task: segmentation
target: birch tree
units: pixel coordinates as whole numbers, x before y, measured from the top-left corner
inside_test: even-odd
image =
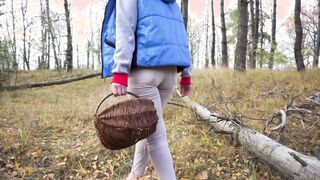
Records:
[[[0,0],[0,7],[4,6],[5,4],[5,0]],[[0,16],[4,15],[6,13],[1,11],[0,12]],[[3,25],[1,24],[0,24],[1,27]]]
[[[91,49],[90,47],[91,53],[91,69],[94,70],[95,59],[94,54],[95,56],[95,48],[94,33],[92,19],[92,11],[90,7],[90,35]]]
[[[90,66],[90,53],[91,43],[89,39],[88,38],[86,45],[86,51],[87,51],[86,56],[87,60],[86,67],[88,70]]]
[[[183,17],[184,22],[186,30],[188,29],[188,0],[181,0],[181,10]]]
[[[254,32],[253,49],[253,57],[252,68],[254,69],[256,68],[257,60],[257,54],[259,38],[259,33],[260,17],[260,12],[261,14],[260,10],[259,5],[260,7],[260,0],[255,0],[255,27]]]
[[[76,47],[77,55],[77,69],[80,69],[80,63],[79,60],[80,62],[79,53],[79,48],[78,43]]]
[[[16,36],[16,24],[15,24],[16,22],[14,6],[14,0],[11,0],[11,8],[12,24],[12,32],[13,36],[12,43],[12,47],[13,63],[13,69],[17,70],[18,68],[17,53]]]
[[[208,49],[209,33],[209,10],[208,6],[209,4],[209,0],[206,0],[206,9],[205,24],[205,67],[208,68],[209,64],[209,54]]]
[[[46,69],[50,69],[50,57],[51,41],[53,41],[52,34],[52,24],[50,16],[50,5],[49,0],[46,0],[46,18],[47,28],[47,32],[49,33],[47,37],[48,37],[47,40],[47,47],[48,51],[47,58]]]
[[[214,0],[211,0],[211,13],[212,17],[211,15],[212,19],[212,38],[211,53],[211,64],[213,68],[216,66],[215,55],[215,24],[214,9]]]
[[[27,22],[27,17],[28,4],[28,0],[22,0],[21,3],[22,22],[23,28],[22,26],[23,40],[23,69],[27,68],[27,70],[30,70],[30,62],[28,61],[27,48],[27,31],[31,24],[30,22]]]
[[[5,66],[6,64],[5,59],[10,59],[6,56],[9,54],[8,51],[9,48],[7,47],[7,43],[5,39],[0,38],[0,87],[1,87],[3,83],[4,85],[5,78],[2,72],[5,70]],[[5,6],[5,0],[0,0],[0,8],[3,6]],[[0,13],[0,17],[4,15],[6,13],[0,9]],[[2,23],[0,23],[0,28],[2,27]]]
[[[320,43],[320,0],[318,0],[318,20],[317,24],[316,39],[316,43],[314,47],[314,51],[313,66],[314,68],[318,68],[319,64],[319,59]]]
[[[274,61],[274,57],[275,51],[277,47],[276,36],[276,27],[277,11],[277,0],[273,0],[272,21],[272,27],[271,44],[270,57],[269,61],[268,66],[269,69],[273,69]]]
[[[255,69],[256,68],[257,56],[257,52],[259,37],[259,29],[260,17],[260,13],[259,0],[251,0],[250,5],[251,24],[251,46],[250,53],[249,66],[251,69]]]
[[[67,41],[66,58],[66,67],[68,72],[71,72],[73,69],[73,54],[72,37],[71,26],[70,11],[70,7],[68,1],[69,0],[64,0],[65,17],[67,29]]]
[[[46,23],[46,16],[44,4],[43,0],[39,0],[40,2],[40,10],[41,28],[41,56],[38,61],[38,69],[44,69],[46,66],[46,62],[45,62],[47,58],[47,47],[46,42],[48,34]]]
[[[198,67],[199,65],[199,60],[198,55],[200,54],[199,52],[201,39],[201,35],[199,32],[199,30],[203,28],[202,25],[204,24],[201,24],[192,19],[190,19],[188,25],[189,23],[188,33],[190,44],[190,46],[191,60],[194,67]]]

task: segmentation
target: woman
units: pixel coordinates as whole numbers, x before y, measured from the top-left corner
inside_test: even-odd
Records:
[[[175,0],[116,0],[114,15],[116,28],[115,33],[110,29],[114,28],[114,23],[107,22],[102,33],[103,42],[110,45],[112,40],[108,40],[107,34],[115,34],[114,52],[112,69],[109,60],[111,59],[103,58],[103,70],[106,77],[111,68],[113,75],[111,89],[114,95],[118,96],[125,95],[127,90],[141,97],[152,100],[157,110],[158,120],[156,131],[146,139],[140,141],[136,144],[133,164],[131,172],[126,179],[136,179],[144,175],[148,160],[150,155],[154,168],[161,180],[176,180],[172,157],[167,144],[165,125],[162,114],[169,97],[174,89],[176,84],[177,72],[181,72],[180,89],[181,96],[189,95],[191,83],[191,66],[188,40],[180,10]],[[102,49],[103,56],[107,57],[110,51]],[[106,18],[112,18],[112,13]]]

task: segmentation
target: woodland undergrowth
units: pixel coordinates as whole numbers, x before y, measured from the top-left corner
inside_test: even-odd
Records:
[[[101,99],[110,92],[110,81],[94,78],[64,85],[0,93],[0,179],[12,179],[16,178],[35,179],[120,179],[125,177],[131,169],[134,148],[118,151],[110,151],[103,148],[96,135],[93,123],[93,116],[96,106]],[[246,124],[262,133],[265,122],[276,111],[283,108],[291,102],[300,103],[320,89],[320,70],[307,71],[301,74],[291,70],[283,71],[251,70],[243,74],[236,73],[230,70],[217,69],[219,70],[194,70],[193,75],[192,99],[207,107],[212,111],[227,117],[238,117]],[[175,170],[179,179],[281,179],[277,172],[253,156],[241,147],[233,147],[228,136],[216,133],[208,124],[203,124],[191,109],[169,104],[165,110],[165,116],[169,146],[173,155]],[[313,147],[320,144],[319,135],[320,124],[315,122],[306,122],[304,129],[300,121],[294,118],[288,120],[285,136],[285,145],[310,156]],[[83,70],[68,74],[64,72],[46,71],[20,72],[11,76],[11,84],[29,83],[60,79],[91,73]],[[150,162],[145,179],[158,179]],[[183,103],[175,93],[169,101],[183,105]],[[107,106],[119,100],[114,98],[105,105]]]

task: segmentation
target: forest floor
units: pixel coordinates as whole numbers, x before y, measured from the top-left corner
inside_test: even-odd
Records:
[[[43,88],[29,89],[12,92],[0,92],[0,179],[120,179],[126,176],[130,170],[133,156],[133,147],[119,151],[110,151],[105,149],[98,140],[93,124],[93,114],[98,103],[104,96],[110,92],[110,81],[94,78],[68,84]],[[195,70],[193,78],[192,99],[207,107],[213,112],[235,116],[241,116],[243,122],[262,133],[266,118],[270,118],[275,111],[282,109],[292,101],[298,104],[303,102],[316,91],[320,89],[320,70],[313,70],[300,74],[294,71],[249,71],[245,74],[239,74],[229,70]],[[281,179],[277,172],[256,158],[242,147],[233,147],[228,136],[216,133],[206,124],[201,123],[198,116],[189,109],[169,104],[165,110],[169,146],[173,155],[175,169],[178,179]],[[299,120],[292,118],[288,122],[285,134],[285,144],[291,148],[310,156],[313,146],[320,145],[319,134],[320,124],[314,122],[305,122],[305,128],[303,128]],[[34,71],[32,72],[22,72],[12,77],[12,83],[29,83],[60,79],[91,73],[90,71],[76,71],[71,74],[48,71]],[[150,162],[148,164],[146,179],[158,179]],[[176,94],[169,101],[182,103]],[[262,120],[250,120],[250,118],[260,119]]]

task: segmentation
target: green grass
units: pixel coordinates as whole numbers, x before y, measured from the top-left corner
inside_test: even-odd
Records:
[[[0,158],[6,165],[0,172],[0,178],[15,177],[34,179],[40,179],[53,177],[57,179],[76,178],[92,179],[96,178],[113,179],[120,179],[127,175],[131,166],[133,155],[133,148],[116,152],[108,151],[102,147],[96,135],[92,120],[96,106],[103,97],[110,92],[110,81],[94,78],[69,84],[50,87],[22,90],[14,92],[1,92],[0,97]],[[320,88],[320,74],[319,70],[308,71],[302,74],[292,71],[249,71],[245,74],[240,74],[227,70],[195,70],[193,78],[192,99],[207,107],[212,111],[222,114],[240,115],[265,119],[270,117],[276,110],[284,108],[295,96],[294,103],[302,103],[305,98],[313,94],[315,90]],[[206,176],[210,179],[263,179],[267,178],[278,179],[281,178],[264,163],[256,159],[242,147],[232,147],[228,136],[215,133],[207,124],[197,124],[198,117],[191,110],[168,104],[165,113],[169,143],[173,156],[176,173],[179,179],[199,179]],[[314,144],[320,145],[319,140],[311,141],[319,130],[316,126],[307,130],[302,130],[300,122],[291,118],[288,123],[287,142],[288,146],[309,155]],[[74,71],[71,75],[65,72],[45,71],[19,72],[17,78],[11,79],[11,83],[31,83],[66,78],[91,73],[91,71]],[[251,120],[243,118],[243,122],[260,131],[263,129],[264,121]],[[148,168],[147,179],[157,178],[151,164]],[[173,99],[179,101],[178,97],[174,94]],[[115,97],[107,105],[115,101]],[[311,126],[306,122],[307,127]]]

